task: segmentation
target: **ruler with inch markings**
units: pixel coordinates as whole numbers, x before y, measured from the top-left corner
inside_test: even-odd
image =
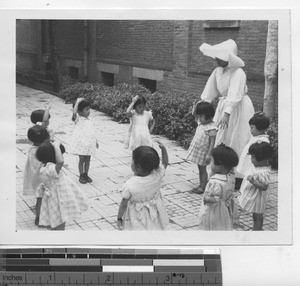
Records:
[[[116,248],[95,248],[91,249],[83,248],[41,248],[27,249],[0,249],[0,286],[14,286],[33,285],[37,286],[48,285],[120,285],[177,285],[218,286],[222,285],[222,279],[221,258],[220,251],[215,249],[209,250],[193,248],[173,249],[175,248],[162,249],[140,248],[136,249]]]

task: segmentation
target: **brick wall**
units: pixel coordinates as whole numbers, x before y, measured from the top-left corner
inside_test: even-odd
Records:
[[[194,92],[200,96],[208,77],[216,66],[214,60],[203,55],[199,50],[199,46],[205,42],[213,45],[231,38],[235,40],[238,46],[238,54],[245,61],[245,66],[244,70],[246,73],[248,81],[248,94],[251,98],[256,110],[262,110],[264,89],[264,62],[266,46],[267,28],[267,21],[240,21],[240,28],[204,29],[203,27],[204,21],[178,21],[174,27],[174,47],[173,54],[175,65],[174,71],[165,73],[164,82],[159,86],[162,91],[172,89]],[[180,73],[178,69],[179,65],[182,68]]]
[[[79,20],[60,20],[56,22],[57,45],[58,51],[61,57],[70,59],[83,60],[84,38],[84,26],[83,21]]]
[[[38,21],[32,20],[23,20],[17,19],[16,22],[16,66],[17,72],[25,72],[32,71],[36,69],[38,65],[38,57],[37,59],[38,51],[38,45],[39,41],[38,34],[39,36],[38,30],[39,26]]]
[[[145,67],[153,69],[172,70],[173,64],[172,52],[173,44],[173,26],[172,21],[147,21],[141,20],[131,21],[117,21],[105,20],[103,21],[97,21],[97,30],[96,35],[97,39],[96,46],[96,53],[97,61],[139,67]]]
[[[98,20],[100,21],[89,21],[89,81],[101,81],[100,72],[97,68],[97,63],[104,63],[119,66],[119,72],[114,75],[115,84],[124,83],[137,83],[138,79],[133,76],[133,68],[142,68],[163,71],[163,80],[157,82],[157,90],[161,92],[172,90],[179,90],[197,93],[200,95],[210,74],[215,67],[213,59],[203,56],[199,50],[199,46],[204,42],[211,44],[217,44],[232,37],[237,43],[240,57],[245,61],[245,70],[248,80],[248,93],[257,109],[262,109],[264,88],[264,65],[267,31],[267,21],[239,21],[239,28],[215,28],[205,29],[203,25],[206,21],[122,20]],[[39,20],[17,20],[17,69],[34,69],[38,67],[39,49],[49,54],[49,49],[38,46],[43,42],[49,45],[46,25],[38,24]],[[79,74],[82,75],[82,67],[84,43],[84,21],[78,20],[57,20],[57,43],[63,69],[63,73],[68,74],[66,60],[72,64],[72,60],[78,64],[80,70]],[[43,31],[44,35],[38,35]]]

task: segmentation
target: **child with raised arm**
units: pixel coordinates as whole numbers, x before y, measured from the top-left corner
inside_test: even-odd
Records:
[[[240,206],[246,211],[253,214],[253,231],[261,231],[263,226],[263,222],[264,214],[268,198],[268,192],[270,181],[271,168],[268,161],[273,155],[273,149],[270,144],[266,142],[261,141],[255,143],[251,145],[248,151],[249,155],[251,155],[251,161],[253,165],[248,171],[248,172],[244,178],[241,187],[241,195],[239,199]]]
[[[54,140],[54,134],[52,130],[48,128],[50,121],[50,112],[51,104],[49,103],[47,103],[45,110],[40,109],[34,110],[31,114],[30,118],[32,123],[35,125],[40,125],[45,127],[48,131],[50,140]]]
[[[233,228],[234,202],[233,195],[235,184],[235,176],[233,169],[238,163],[238,157],[235,151],[231,148],[222,144],[214,148],[211,153],[212,157],[211,169],[213,174],[208,181],[204,194],[202,203],[200,207],[200,229],[207,230],[232,230]]]
[[[200,181],[199,186],[196,187],[191,191],[197,194],[203,194],[207,183],[208,176],[206,168],[209,164],[211,160],[211,152],[214,146],[217,132],[217,129],[213,121],[213,119],[215,112],[212,104],[205,102],[199,102],[193,104],[193,114],[198,124],[196,131],[187,153],[186,160],[189,160],[197,164],[199,172],[199,179]]]
[[[49,139],[49,134],[47,130],[44,126],[40,125],[36,125],[28,129],[27,136],[29,140],[32,144],[29,149],[24,171],[23,182],[23,195],[28,196],[32,196],[36,197],[35,214],[36,216],[35,221],[35,225],[39,224],[40,209],[42,198],[39,193],[39,191],[43,186],[42,181],[40,175],[40,168],[42,167],[42,163],[36,159],[36,152],[38,148],[44,141]]]
[[[122,187],[122,200],[118,211],[117,222],[118,228],[122,230],[165,230],[169,221],[166,207],[163,201],[163,197],[160,190],[162,181],[165,174],[165,170],[168,164],[168,156],[166,148],[162,143],[158,142],[160,148],[162,153],[162,166],[160,165],[160,161],[158,153],[154,148],[147,146],[141,146],[135,149],[132,154],[132,160],[131,167],[134,174]]]
[[[85,184],[88,182],[92,182],[92,179],[88,175],[89,170],[90,166],[90,162],[91,156],[95,156],[95,151],[99,146],[96,137],[96,133],[95,126],[93,120],[89,117],[90,113],[90,104],[83,98],[78,98],[75,103],[73,109],[73,114],[72,119],[75,123],[75,128],[72,136],[72,140],[70,146],[70,153],[75,154],[79,156],[79,161],[78,165],[79,173],[79,183]]]
[[[126,115],[130,118],[130,124],[129,129],[126,136],[124,144],[124,148],[129,148],[132,150],[140,146],[148,146],[153,147],[153,142],[150,134],[154,128],[155,122],[151,111],[147,111],[145,110],[147,102],[143,96],[136,95],[132,100],[132,102],[129,106],[126,111]],[[150,123],[150,128],[149,126]]]
[[[51,230],[65,230],[65,223],[69,221],[77,218],[80,214],[88,209],[88,205],[87,200],[78,186],[64,174],[62,169],[64,162],[63,154],[65,150],[63,146],[57,142],[46,141],[37,149],[36,156],[37,158],[43,165],[40,170],[41,178],[44,185],[42,192],[42,200],[39,225],[44,226],[50,226]]]

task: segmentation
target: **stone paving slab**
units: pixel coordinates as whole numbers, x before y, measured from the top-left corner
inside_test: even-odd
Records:
[[[131,166],[131,151],[123,148],[123,140],[129,125],[116,123],[112,118],[101,112],[91,110],[91,116],[95,122],[98,142],[100,146],[92,160],[89,175],[93,178],[93,182],[83,185],[78,182],[78,157],[68,153],[64,154],[65,161],[64,170],[68,176],[82,188],[88,198],[90,209],[77,219],[66,224],[66,230],[117,230],[116,217],[121,198],[120,191],[122,184],[132,175]],[[44,109],[45,104],[50,101],[52,106],[51,110],[50,127],[54,132],[55,138],[63,143],[67,150],[74,125],[71,120],[72,114],[72,104],[65,104],[63,100],[50,94],[24,86],[17,85],[16,103],[17,107],[16,114],[17,131],[16,140],[17,149],[16,184],[16,230],[37,230],[46,231],[46,228],[37,228],[34,224],[35,216],[34,212],[35,198],[22,196],[23,173],[30,142],[27,138],[27,130],[31,127],[30,116],[31,112],[36,109]],[[165,145],[168,151],[170,163],[163,181],[162,191],[170,218],[169,230],[199,230],[198,223],[198,215],[202,196],[190,193],[191,189],[199,183],[198,169],[196,165],[185,161],[186,151],[175,142],[163,136],[154,135],[153,138],[159,138]],[[265,216],[264,230],[277,230],[278,218],[278,183],[277,172],[273,172],[270,190],[270,197]],[[238,231],[249,231],[252,227],[252,215],[239,210],[239,219],[234,225],[234,229]],[[156,148],[160,154],[158,146]]]

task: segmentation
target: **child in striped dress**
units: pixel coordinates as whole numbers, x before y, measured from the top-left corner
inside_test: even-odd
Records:
[[[267,131],[270,125],[270,121],[268,117],[263,113],[261,112],[257,112],[249,121],[251,135],[252,135],[250,140],[247,144],[243,150],[239,159],[239,163],[235,171],[236,171],[236,184],[235,189],[239,191],[244,176],[246,172],[250,169],[252,165],[250,155],[249,157],[248,151],[250,146],[255,143],[261,141],[265,142],[270,143],[269,138],[268,134],[267,136]]]
[[[80,213],[88,209],[87,199],[79,187],[65,175],[62,169],[64,161],[62,153],[65,151],[64,147],[60,144],[56,142],[45,141],[42,145],[40,145],[36,152],[36,156],[39,161],[43,163],[40,172],[42,181],[44,185],[42,196],[42,201],[40,215],[39,225],[49,227],[53,230],[65,230],[65,223],[78,217]]]
[[[203,194],[207,183],[208,176],[206,168],[209,164],[211,160],[211,152],[214,146],[217,132],[217,129],[213,121],[213,119],[215,112],[212,104],[205,102],[198,102],[197,104],[193,103],[193,114],[198,125],[196,132],[190,145],[187,153],[186,160],[190,160],[198,165],[200,184],[191,191],[194,193]]]
[[[266,142],[261,141],[255,143],[250,146],[248,153],[251,155],[252,167],[244,178],[241,187],[241,195],[239,199],[240,206],[246,211],[253,214],[253,230],[258,231],[262,230],[263,224],[263,214],[264,214],[268,198],[268,190],[270,181],[270,177],[271,169],[269,165],[268,161],[272,156],[273,150],[270,144]]]

